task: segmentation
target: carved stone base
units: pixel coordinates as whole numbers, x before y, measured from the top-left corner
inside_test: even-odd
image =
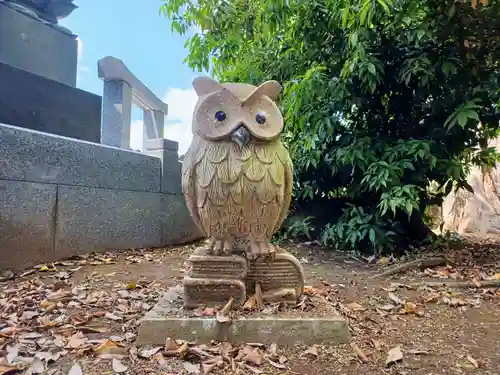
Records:
[[[246,299],[246,292],[244,283],[242,281],[234,279],[222,279],[196,278],[184,277],[184,305],[188,308],[195,308],[201,305],[219,304],[218,303],[224,304],[233,296],[236,306],[244,303]]]
[[[182,312],[182,308],[172,299],[183,289],[176,286],[170,289],[158,302],[141,320],[136,345],[147,345],[160,346],[164,345],[167,338],[178,339],[197,342],[199,344],[209,344],[213,341],[227,341],[235,345],[239,345],[243,343],[256,342],[268,345],[275,343],[280,347],[288,347],[292,348],[298,345],[308,346],[313,345],[330,345],[346,344],[350,342],[350,334],[347,322],[340,316],[333,314],[323,317],[310,316],[306,314],[291,316],[282,311],[272,315],[258,314],[251,316],[235,317],[229,322],[219,322],[216,317],[187,317]]]
[[[236,306],[245,303],[246,297],[254,294],[257,281],[261,286],[264,300],[270,302],[280,302],[284,301],[295,302],[300,298],[304,287],[304,274],[302,266],[296,257],[284,250],[278,249],[274,260],[259,259],[251,262],[241,255],[221,256],[210,255],[205,249],[198,249],[188,260],[189,267],[184,282],[184,305],[188,308],[195,308],[201,305],[208,305],[216,303],[225,303],[230,297],[234,298]]]
[[[188,276],[192,278],[206,278],[229,279],[237,279],[241,280],[245,278],[247,274],[247,262],[245,258],[239,255],[223,256],[216,256],[208,254],[205,249],[198,249],[189,257],[188,261],[189,265]]]
[[[275,260],[271,262],[263,259],[259,259],[254,262],[248,264],[248,274],[245,282],[248,294],[255,291],[256,282],[260,282],[265,300],[274,302],[289,301],[296,302],[302,294],[304,287],[304,272],[302,266],[297,258],[290,253],[282,249],[277,249],[276,253]]]

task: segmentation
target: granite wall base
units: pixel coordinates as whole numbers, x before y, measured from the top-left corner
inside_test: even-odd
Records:
[[[169,194],[83,187],[0,180],[0,270],[21,269],[43,263],[63,259],[80,254],[110,251],[131,248],[161,247],[191,242],[202,237],[189,215],[182,196]]]
[[[25,182],[0,180],[0,269],[21,268],[25,266],[35,265],[41,262],[54,259],[54,239],[57,186],[53,185]]]
[[[191,242],[203,237],[190,217],[182,194],[162,193],[162,166],[159,158],[130,151],[65,138],[0,124],[0,269],[19,269],[84,253],[111,251],[130,248],[160,247]],[[181,174],[171,174],[172,182],[180,185]]]

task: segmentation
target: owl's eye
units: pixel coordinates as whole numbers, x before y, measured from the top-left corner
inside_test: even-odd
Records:
[[[223,111],[217,111],[215,114],[215,119],[220,122],[223,122],[226,118],[227,117],[225,112]]]
[[[262,125],[263,124],[266,122],[266,118],[264,114],[260,113],[258,113],[255,118],[257,123]]]

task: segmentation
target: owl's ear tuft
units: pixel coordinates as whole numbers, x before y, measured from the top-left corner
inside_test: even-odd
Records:
[[[223,86],[216,81],[209,77],[203,76],[205,77],[198,77],[193,80],[192,84],[194,89],[198,96],[201,96],[223,89]]]
[[[267,96],[274,101],[276,101],[278,97],[282,90],[282,87],[279,82],[278,82],[274,80],[270,80],[263,83],[258,87],[258,90],[263,94]]]
[[[245,100],[246,103],[252,103],[260,98],[264,95],[268,96],[271,100],[276,101],[283,87],[278,82],[274,80],[270,80],[263,83],[256,88]]]

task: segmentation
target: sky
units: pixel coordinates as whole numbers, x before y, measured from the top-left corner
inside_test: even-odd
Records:
[[[74,3],[80,7],[66,18],[60,21],[61,25],[68,28],[78,36],[78,45],[79,49],[77,87],[99,95],[103,93],[103,82],[98,78],[97,61],[106,56],[112,56],[121,59],[133,74],[161,99],[169,105],[169,112],[165,121],[165,138],[179,141],[179,154],[185,153],[191,140],[191,124],[192,112],[197,99],[191,83],[196,76],[205,74],[192,71],[183,61],[189,51],[183,47],[189,35],[181,36],[171,32],[169,19],[158,13],[163,0],[126,0],[120,1],[98,0],[75,0]],[[142,124],[142,113],[138,108],[134,108],[132,116],[131,149],[142,150],[143,129]]]

